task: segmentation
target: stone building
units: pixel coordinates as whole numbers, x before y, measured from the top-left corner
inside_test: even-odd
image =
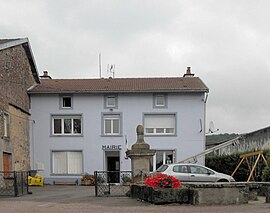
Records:
[[[35,62],[28,39],[24,38],[22,39],[0,39],[0,171],[8,171],[15,170],[17,171],[30,169],[30,159],[29,128],[31,122],[29,119],[30,114],[29,111],[30,101],[27,90],[39,82],[39,78],[37,68]]]

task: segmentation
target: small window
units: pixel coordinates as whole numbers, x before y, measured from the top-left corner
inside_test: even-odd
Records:
[[[52,134],[55,135],[81,135],[82,131],[82,127],[81,116],[52,116]]]
[[[103,134],[106,135],[120,135],[121,131],[120,130],[120,115],[118,114],[114,114],[116,115],[105,115],[103,116],[104,128],[103,127],[104,131]]]
[[[105,108],[117,108],[117,96],[115,95],[107,95],[109,96],[105,96]]]
[[[162,94],[157,94],[155,95],[154,96],[154,107],[157,108],[162,108],[167,107],[167,100],[166,95]]]
[[[63,100],[63,108],[71,108],[71,97],[63,97],[62,102]]]
[[[3,136],[7,138],[9,137],[9,114],[5,113],[4,112],[3,119],[4,124],[3,127],[4,127]]]
[[[59,102],[60,109],[72,109],[73,107],[73,99],[72,95],[60,95]]]

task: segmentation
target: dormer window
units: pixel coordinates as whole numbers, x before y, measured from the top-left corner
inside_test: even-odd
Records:
[[[154,108],[162,108],[167,107],[167,98],[165,94],[155,94],[154,97]]]
[[[109,95],[105,96],[105,108],[117,108],[117,96],[115,95]]]
[[[73,105],[72,100],[72,96],[70,95],[62,95],[64,96],[60,96],[60,108],[63,109],[72,109]]]

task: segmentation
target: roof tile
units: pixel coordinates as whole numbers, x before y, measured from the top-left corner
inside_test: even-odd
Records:
[[[112,78],[90,79],[41,79],[41,83],[37,85],[28,92],[30,93],[106,93],[121,92],[125,93],[136,92],[208,92],[207,86],[197,77],[171,77],[169,78]]]

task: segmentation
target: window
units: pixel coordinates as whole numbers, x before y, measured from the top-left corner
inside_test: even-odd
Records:
[[[63,108],[71,108],[71,97],[63,97]]]
[[[72,100],[72,96],[70,95],[63,95],[65,96],[60,96],[60,109],[72,109],[72,104],[73,106]]]
[[[215,174],[213,172],[203,167],[197,166],[189,166],[190,168],[190,173],[199,174]]]
[[[150,170],[153,171],[157,170],[158,168],[158,171],[162,170],[163,167],[164,168],[164,164],[168,164],[176,162],[175,161],[175,150],[157,150],[154,156],[151,158],[150,163]],[[162,168],[161,168],[159,167],[163,166]]]
[[[155,94],[154,97],[154,108],[163,108],[167,107],[167,99],[166,95],[162,94]]]
[[[103,127],[104,131],[104,135],[120,135],[120,115],[118,114],[114,114],[112,115],[103,115],[104,129]]]
[[[173,167],[173,172],[180,173],[188,173],[188,169],[186,165],[177,165]]]
[[[81,116],[52,116],[52,134],[55,135],[81,135],[82,133],[82,128]]]
[[[3,152],[3,164],[4,176],[5,178],[9,177],[13,175],[11,171],[12,171],[12,155],[11,153],[7,153]]]
[[[82,174],[82,152],[80,151],[52,151],[52,173],[55,174]]]
[[[6,113],[4,113],[3,116],[4,125],[2,126],[4,127],[3,136],[7,138],[8,136],[9,138],[9,115]]]
[[[174,114],[150,114],[148,115],[144,115],[144,120],[145,134],[148,135],[175,135],[176,121],[176,115]]]
[[[109,95],[105,96],[105,108],[117,108],[117,96],[115,95]]]

